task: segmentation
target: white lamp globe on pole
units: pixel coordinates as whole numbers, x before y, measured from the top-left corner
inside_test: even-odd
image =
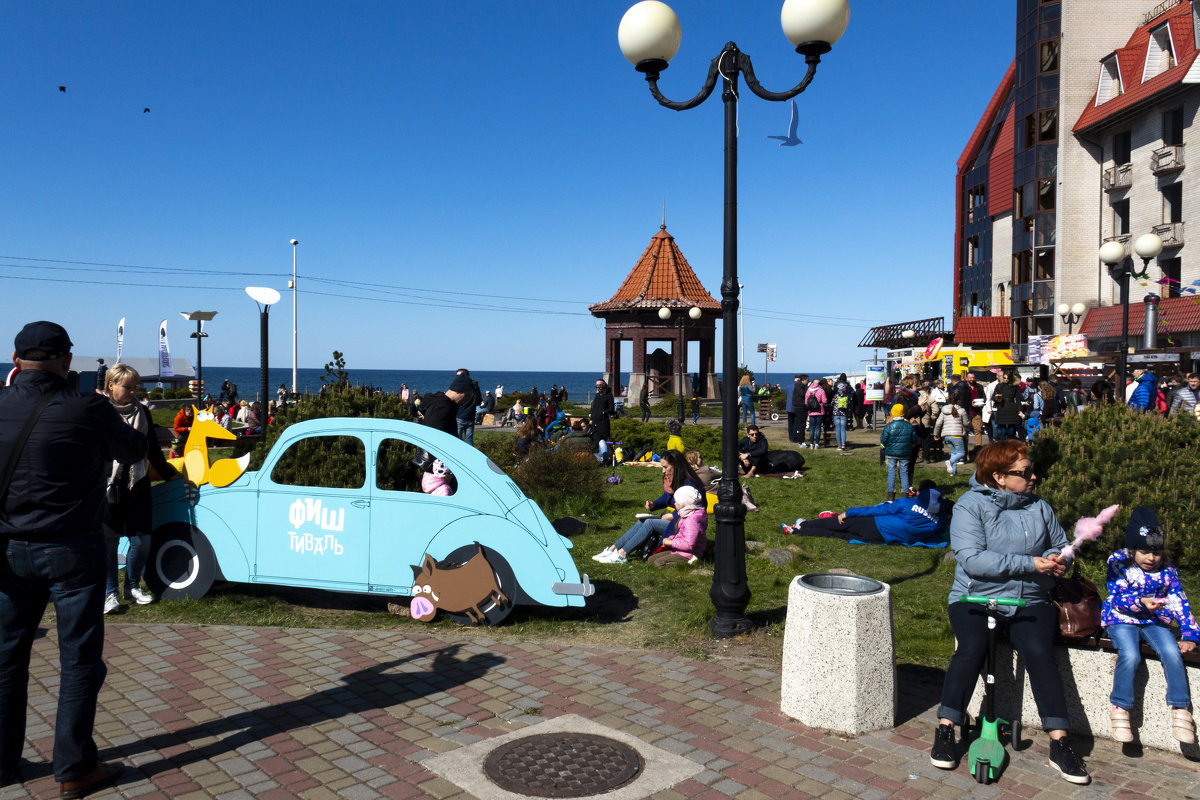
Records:
[[[827,52],[843,35],[848,25],[850,12],[848,0],[785,0],[781,10],[781,26],[789,41],[799,50],[806,45],[821,43],[825,45],[823,52]]]
[[[681,42],[682,31],[678,18],[671,8],[658,0],[643,0],[627,10],[620,23],[618,31],[618,42],[623,55],[636,67],[646,61],[658,63],[661,71],[677,52]]]

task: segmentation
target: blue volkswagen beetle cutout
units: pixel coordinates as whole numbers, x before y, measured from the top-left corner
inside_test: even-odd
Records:
[[[410,597],[413,618],[429,621],[441,610],[463,624],[498,624],[516,605],[582,606],[595,589],[569,556],[570,540],[558,534],[538,506],[526,497],[507,475],[478,450],[445,433],[412,423],[385,419],[325,418],[292,424],[282,433],[257,471],[247,471],[220,488],[189,473],[188,480],[162,483],[154,487],[154,528],[145,578],[160,598],[199,598],[206,594],[215,580]],[[426,465],[439,464],[434,480]]]

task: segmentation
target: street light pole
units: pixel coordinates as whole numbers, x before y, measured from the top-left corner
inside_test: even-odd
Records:
[[[195,391],[197,400],[202,400],[204,394],[202,372],[202,339],[209,335],[203,331],[203,322],[212,320],[219,312],[192,311],[194,312],[179,312],[187,320],[196,322],[196,331],[189,336],[196,339],[197,349],[197,359],[195,373]]]
[[[257,303],[260,313],[260,399],[263,405],[265,420],[266,398],[269,390],[268,379],[268,334],[268,323],[269,307],[280,300],[280,295],[277,290],[267,287],[245,287],[245,292]]]
[[[1118,359],[1118,386],[1116,392],[1116,401],[1125,404],[1129,342],[1128,331],[1129,303],[1129,284],[1131,277],[1148,278],[1149,262],[1159,255],[1163,246],[1161,238],[1155,234],[1149,233],[1141,236],[1134,242],[1134,251],[1143,261],[1143,270],[1139,273],[1134,273],[1132,266],[1132,261],[1127,259],[1124,245],[1116,240],[1105,243],[1100,249],[1099,257],[1108,267],[1111,276],[1118,281],[1122,311],[1122,329]]]
[[[693,306],[688,310],[687,314],[678,316],[675,321],[676,332],[675,343],[673,347],[676,378],[675,390],[677,395],[677,419],[682,425],[684,417],[683,395],[684,391],[683,376],[683,359],[686,352],[686,340],[684,334],[684,329],[688,318],[694,321],[701,318],[702,312],[699,307]],[[659,309],[658,315],[661,320],[666,321],[672,317],[672,310],[668,307],[664,306]]]
[[[804,91],[813,80],[820,58],[840,38],[849,21],[848,0],[785,0],[781,14],[782,29],[798,53],[804,55],[808,69],[803,81],[789,91],[778,93],[765,90],[754,75],[750,58],[729,41],[712,61],[701,91],[689,101],[672,102],[658,90],[658,79],[680,46],[681,30],[678,18],[670,8],[657,0],[644,0],[628,9],[619,26],[618,37],[622,53],[646,78],[652,96],[664,107],[679,111],[697,107],[711,95],[719,77],[722,81],[724,110],[724,231],[722,297],[722,459],[723,475],[718,488],[713,584],[709,595],[716,611],[710,627],[718,639],[752,631],[753,623],[744,615],[751,596],[746,581],[743,495],[738,479],[737,361],[739,292],[737,269],[737,125],[738,77],[743,76],[751,92],[768,101],[787,101]]]
[[[291,391],[293,396],[297,394],[298,390],[297,370],[298,364],[297,287],[296,257],[297,253],[298,239],[292,238],[289,243],[293,246],[293,262],[292,277],[289,286],[292,292],[293,307],[292,312],[292,372]],[[266,403],[265,395],[262,402]]]
[[[1063,322],[1068,325],[1068,334],[1073,333],[1073,325],[1079,322],[1082,318],[1087,309],[1086,305],[1077,302],[1073,305],[1069,305],[1065,303],[1059,305],[1057,309],[1059,315]]]

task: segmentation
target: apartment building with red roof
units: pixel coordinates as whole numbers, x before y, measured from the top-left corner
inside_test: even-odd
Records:
[[[1116,350],[1119,342],[1120,297],[1117,285],[1098,258],[1099,246],[1115,238],[1129,248],[1141,233],[1157,233],[1165,248],[1149,266],[1148,278],[1132,283],[1130,316],[1141,318],[1145,294],[1160,294],[1157,346],[1200,347],[1200,176],[1187,177],[1187,152],[1200,167],[1200,45],[1200,13],[1192,0],[1016,0],[1015,54],[957,162],[954,278],[954,331],[960,344],[1007,329],[1015,357],[1020,358],[1030,336],[1068,332],[1057,308],[1083,302],[1089,309],[1074,331],[1088,333],[1092,351]],[[1187,245],[1187,219],[1195,218],[1191,251]]]

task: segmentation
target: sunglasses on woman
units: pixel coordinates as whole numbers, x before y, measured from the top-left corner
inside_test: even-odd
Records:
[[[1006,471],[1004,474],[1014,477],[1022,478],[1028,480],[1035,474],[1032,466],[1021,471],[1015,470]]]

